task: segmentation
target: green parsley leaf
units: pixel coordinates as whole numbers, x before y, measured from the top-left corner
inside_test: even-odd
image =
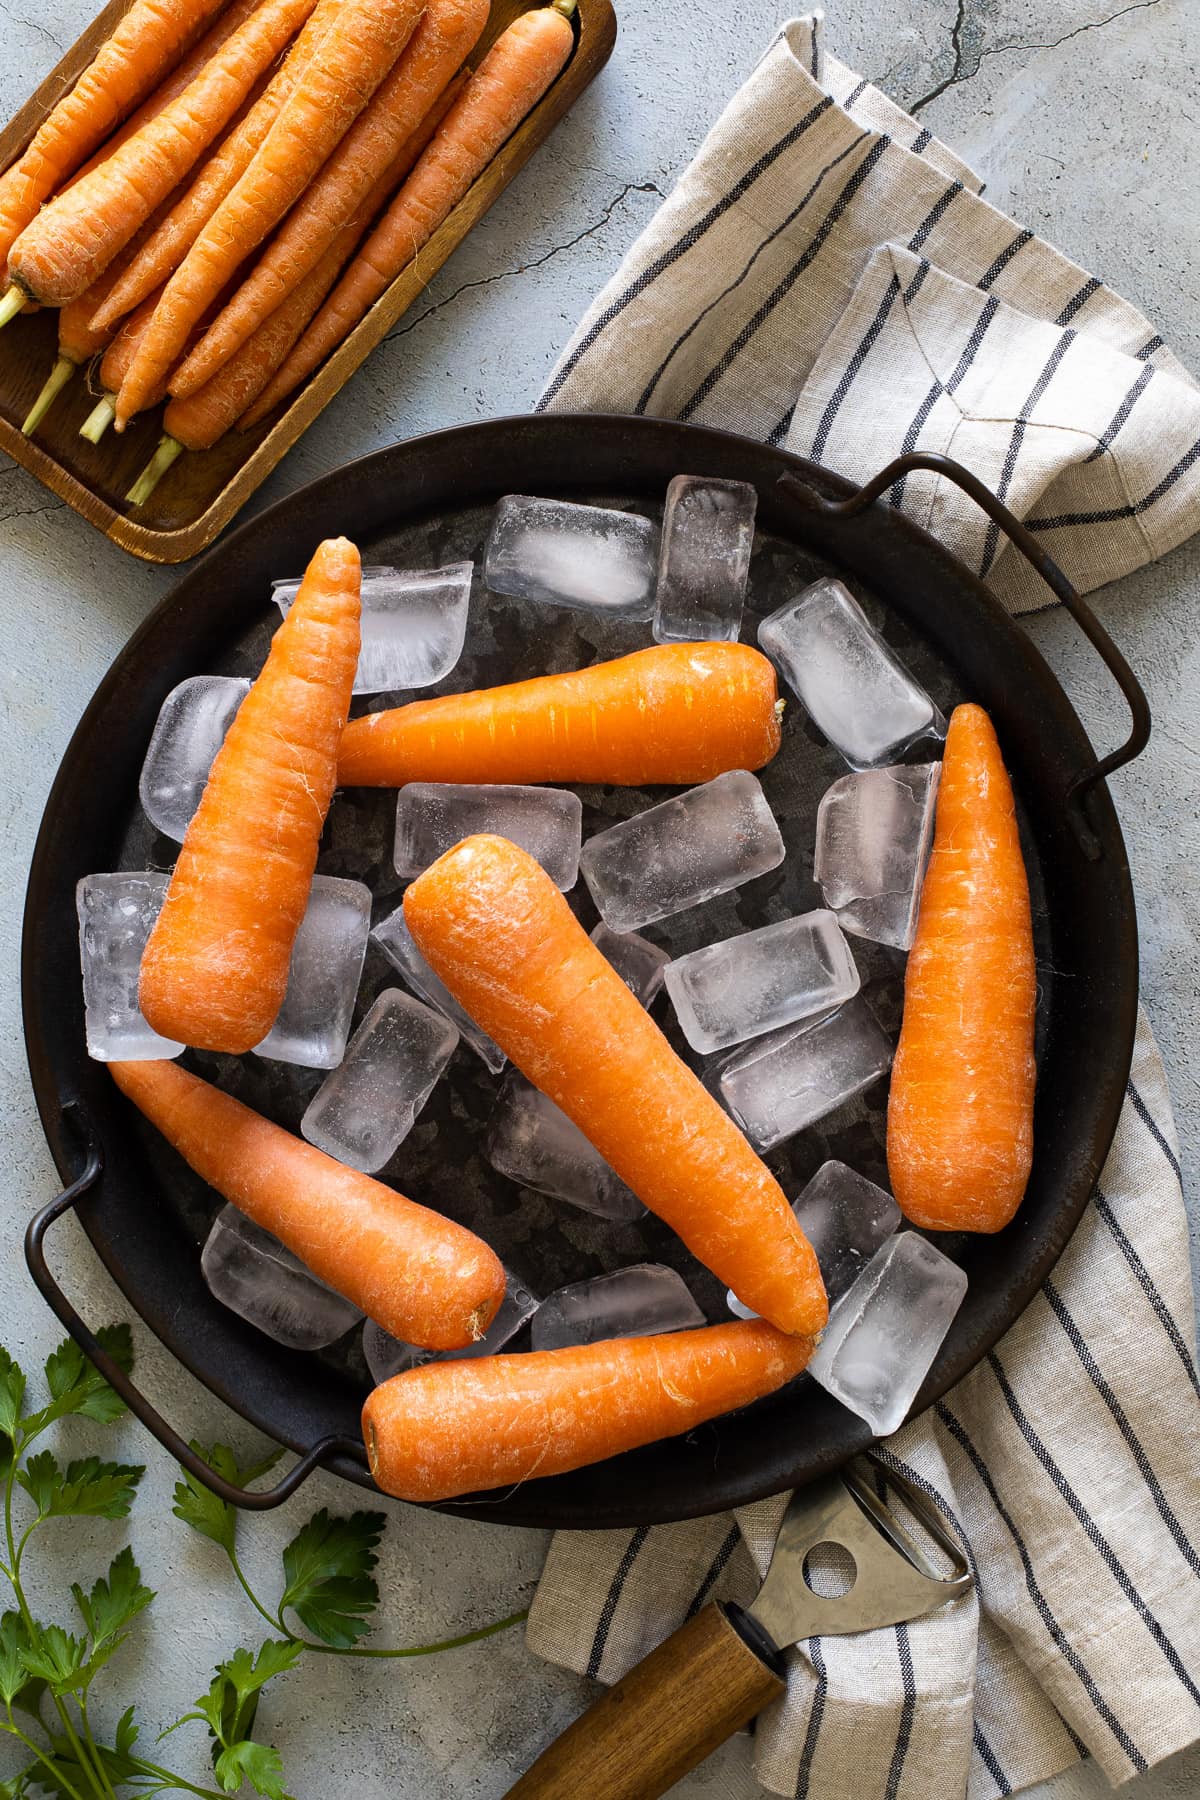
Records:
[[[139,1728],[135,1721],[135,1709],[132,1704],[125,1711],[118,1722],[115,1734],[115,1751],[121,1757],[129,1757],[139,1735]]]
[[[79,1414],[99,1423],[110,1423],[127,1411],[125,1403],[90,1362],[72,1338],[64,1340],[46,1361],[45,1374],[52,1402],[37,1418],[39,1425],[69,1414]],[[130,1328],[126,1322],[101,1328],[96,1334],[101,1345],[126,1373],[133,1367],[133,1349]]]
[[[29,1676],[24,1660],[24,1652],[29,1648],[29,1639],[23,1620],[16,1611],[6,1611],[0,1619],[0,1698],[6,1706],[15,1701],[28,1682]]]
[[[54,1496],[62,1481],[62,1472],[56,1458],[48,1451],[42,1451],[28,1457],[24,1465],[16,1471],[16,1481],[31,1496],[40,1518],[44,1518],[50,1511]]]
[[[34,1500],[40,1518],[68,1516],[94,1516],[115,1519],[127,1516],[145,1467],[104,1463],[94,1456],[72,1461],[63,1472],[50,1452],[41,1452],[30,1458],[17,1473],[17,1479]]]
[[[72,1585],[71,1591],[90,1637],[92,1652],[114,1640],[123,1639],[125,1626],[154,1599],[154,1592],[142,1584],[139,1570],[130,1548],[126,1546],[111,1563],[108,1578],[99,1578],[87,1596],[77,1583]]]
[[[212,1492],[190,1473],[185,1472],[174,1488],[174,1514],[193,1530],[215,1542],[229,1554],[233,1552],[236,1534],[237,1516],[235,1509]],[[239,1467],[233,1451],[222,1443],[208,1446],[193,1441],[190,1447],[217,1473],[239,1486],[246,1486],[275,1466],[284,1453],[282,1449],[273,1449],[259,1461],[244,1468]]]
[[[6,1471],[12,1457],[25,1391],[25,1376],[20,1367],[4,1348],[0,1346],[0,1466]]]
[[[38,1625],[36,1638],[21,1651],[21,1659],[29,1674],[45,1680],[55,1694],[60,1696],[78,1686],[86,1663],[86,1642],[69,1634],[57,1625]]]
[[[281,1756],[276,1748],[247,1739],[225,1748],[216,1759],[214,1766],[217,1778],[226,1793],[237,1793],[247,1780],[255,1791],[269,1800],[289,1800],[283,1786]]]
[[[246,1648],[239,1648],[230,1659],[218,1666],[217,1674],[228,1680],[235,1690],[239,1703],[263,1688],[269,1680],[293,1667],[303,1652],[303,1646],[295,1641],[271,1639],[264,1642],[254,1658]]]
[[[337,1648],[349,1648],[371,1629],[368,1616],[378,1604],[378,1587],[371,1575],[378,1561],[376,1549],[386,1522],[385,1514],[361,1511],[349,1516],[331,1516],[324,1508],[310,1519],[282,1553],[286,1585],[280,1604],[280,1616],[290,1606],[305,1626],[324,1642]]]

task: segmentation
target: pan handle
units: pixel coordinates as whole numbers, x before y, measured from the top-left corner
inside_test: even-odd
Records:
[[[160,1414],[89,1329],[58,1284],[47,1263],[44,1241],[50,1227],[96,1187],[104,1168],[103,1150],[88,1114],[80,1103],[72,1100],[63,1106],[63,1119],[81,1141],[84,1151],[84,1168],[74,1181],[33,1215],[26,1230],[24,1246],[27,1266],[42,1296],[91,1363],[121,1397],[131,1411],[175,1461],[224,1502],[245,1510],[264,1511],[277,1507],[292,1496],[313,1471],[335,1455],[348,1454],[365,1461],[363,1447],[355,1440],[330,1435],[311,1446],[274,1487],[254,1492],[228,1481],[206,1463]]]
[[[899,479],[911,471],[928,471],[949,480],[969,496],[1003,532],[1061,601],[1102,659],[1123,694],[1131,713],[1131,730],[1126,742],[1075,779],[1066,796],[1067,812],[1078,843],[1090,861],[1099,859],[1100,843],[1085,812],[1089,795],[1107,776],[1134,759],[1147,746],[1152,722],[1146,695],[1128,663],[1090,607],[1032,533],[975,475],[962,465],[939,453],[911,452],[896,459],[844,500],[827,498],[794,474],[782,474],[777,485],[785,493],[827,516],[849,518],[865,510]]]

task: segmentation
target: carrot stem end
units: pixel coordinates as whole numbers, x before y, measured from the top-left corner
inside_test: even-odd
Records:
[[[115,396],[105,393],[79,429],[79,435],[94,444],[99,444],[105,433],[115,417]]]
[[[9,287],[0,300],[0,329],[4,326],[22,310],[26,303],[27,297],[23,290],[14,283]]]
[[[127,494],[126,502],[136,507],[143,506],[150,497],[160,481],[184,449],[184,444],[165,433],[159,443],[154,454]]]
[[[50,374],[33,404],[22,426],[22,434],[29,437],[35,432],[56,398],[75,372],[77,365],[70,357],[59,355]]]

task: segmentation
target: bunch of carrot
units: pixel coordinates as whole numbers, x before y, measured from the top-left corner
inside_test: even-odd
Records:
[[[498,37],[473,74],[463,68],[488,25],[488,0],[226,0],[136,0],[129,12],[0,183],[0,259],[7,268],[0,327],[31,304],[60,308],[59,355],[23,426],[32,434],[77,369],[106,351],[103,397],[81,429],[92,441],[167,398],[164,437],[128,498],[141,505],[180,452],[208,448],[231,428],[256,425],[339,345],[462,199],[474,180],[554,81],[571,53],[573,0],[556,0],[522,15]]]

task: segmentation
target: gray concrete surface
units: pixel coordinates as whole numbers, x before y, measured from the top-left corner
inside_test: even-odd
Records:
[[[913,106],[984,173],[992,197],[1134,298],[1193,369],[1200,370],[1198,284],[1200,165],[1195,108],[1200,22],[1196,0],[1148,0],[1118,8],[1101,0],[842,0],[829,6],[833,50]],[[722,7],[686,0],[667,8],[618,3],[622,31],[614,61],[563,127],[262,491],[261,505],[344,460],[417,431],[529,407],[575,318],[652,211],[780,16],[769,0]],[[36,1367],[58,1335],[20,1266],[19,1237],[26,1211],[52,1191],[54,1176],[33,1111],[22,1049],[16,978],[24,877],[47,788],[79,714],[106,666],[174,577],[126,558],[14,466],[0,469],[0,694],[7,776],[0,791],[0,1115],[5,1122],[0,1339]],[[491,1800],[588,1698],[585,1683],[531,1660],[516,1632],[450,1656],[422,1662],[341,1665],[320,1659],[290,1675],[264,1707],[264,1724],[279,1726],[292,1792],[307,1800],[340,1795]],[[1187,1169],[1194,1170],[1200,1119],[1195,1041],[1200,711],[1200,542],[1096,597],[1097,610],[1144,676],[1157,724],[1151,750],[1114,784],[1139,892],[1144,996],[1171,1074]],[[115,1434],[122,1454],[150,1465],[130,1528],[147,1580],[165,1596],[117,1663],[106,1691],[126,1688],[154,1730],[205,1686],[213,1660],[254,1637],[256,1623],[212,1547],[187,1535],[169,1513],[172,1469],[159,1451],[128,1423]],[[525,1603],[541,1563],[542,1537],[393,1509],[383,1564],[383,1642],[415,1643],[485,1621]],[[88,19],[96,0],[0,0],[0,116],[8,116]],[[1029,625],[1102,745],[1122,731],[1121,706],[1065,615],[1048,613]],[[197,1434],[252,1449],[252,1433],[181,1372],[144,1331],[137,1334],[143,1384],[165,1411]],[[244,1526],[247,1565],[264,1576],[311,1505],[346,1506],[341,1485],[320,1477],[283,1513]],[[68,1288],[92,1321],[126,1311],[73,1228],[61,1229],[56,1254]],[[123,1524],[59,1530],[48,1567],[60,1594],[124,1540]],[[1133,1800],[1179,1800],[1200,1790],[1200,1751],[1193,1750],[1130,1785]],[[745,1749],[737,1741],[675,1791],[691,1800],[723,1792]],[[1105,1784],[1085,1765],[1038,1791],[1042,1800],[1094,1800]],[[197,1733],[188,1752],[182,1734],[171,1742],[196,1779],[205,1772]]]

